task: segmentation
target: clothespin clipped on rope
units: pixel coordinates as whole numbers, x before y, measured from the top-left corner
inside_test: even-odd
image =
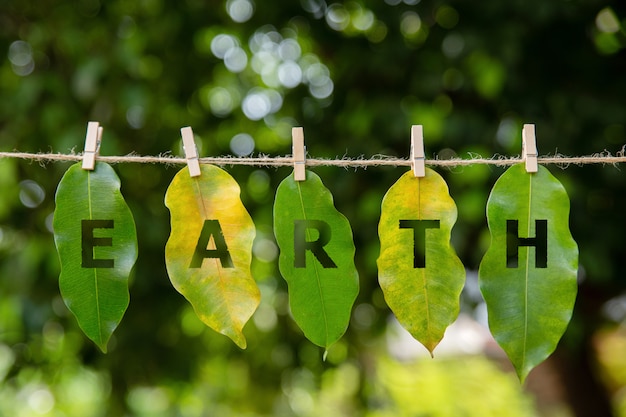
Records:
[[[423,138],[423,125],[413,125],[411,128],[411,164],[413,172],[415,177],[425,177],[425,156]]]
[[[183,142],[183,146],[188,166],[189,172],[191,177],[197,177],[201,175],[198,153],[194,138],[194,136],[191,126],[181,128],[181,134]]]
[[[522,132],[522,158],[525,162],[526,171],[529,173],[536,173],[538,169],[538,165],[537,158],[538,155],[536,143],[535,128],[535,124],[524,124]]]
[[[306,148],[304,144],[304,135],[302,127],[292,127],[292,153],[294,161],[294,181],[305,181],[306,177],[306,159]]]
[[[101,141],[102,139],[103,127],[99,126],[99,122],[92,121],[88,122],[83,156],[82,169],[87,170],[95,170],[95,159],[99,152]]]

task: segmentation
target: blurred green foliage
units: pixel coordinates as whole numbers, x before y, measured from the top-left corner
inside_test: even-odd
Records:
[[[421,0],[349,1],[300,0],[253,1],[77,0],[4,0],[0,5],[0,150],[82,152],[87,120],[98,120],[104,127],[102,155],[182,153],[179,128],[193,125],[201,155],[290,154],[290,127],[304,125],[308,151],[314,157],[407,156],[410,124],[423,123],[428,157],[519,155],[521,124],[536,123],[539,153],[583,154],[620,151],[626,142],[625,11],[623,3],[608,0],[502,1]],[[261,306],[245,330],[249,348],[243,352],[222,336],[205,329],[167,279],[163,251],[169,232],[169,216],[162,197],[176,170],[166,166],[123,164],[115,166],[138,229],[139,257],[131,282],[131,304],[105,355],[83,337],[58,294],[59,263],[50,232],[55,189],[68,164],[41,165],[4,158],[0,162],[0,414],[13,416],[304,415],[535,415],[527,395],[485,359],[469,357],[449,361],[389,358],[389,315],[376,281],[377,226],[383,194],[404,171],[397,168],[376,168],[355,172],[326,167],[315,170],[334,194],[336,207],[350,220],[354,231],[361,290],[346,337],[330,349],[327,362],[321,361],[321,350],[306,341],[289,316],[285,282],[278,274],[271,211],[275,189],[289,168],[226,167],[242,187],[242,198],[257,227],[252,273],[262,290]],[[623,277],[624,240],[621,228],[626,202],[624,173],[612,166],[569,167],[550,169],[565,185],[572,201],[571,229],[580,247],[580,290],[573,321],[552,361],[572,411],[577,416],[624,415],[623,383],[609,386],[599,377],[593,335],[624,322],[626,281]],[[441,171],[460,210],[451,240],[469,272],[476,269],[488,243],[484,211],[489,190],[502,169],[477,166]],[[481,301],[468,281],[462,302],[465,313],[481,318]]]

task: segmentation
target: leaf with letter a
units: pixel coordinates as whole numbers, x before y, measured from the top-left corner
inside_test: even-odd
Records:
[[[447,327],[457,318],[460,307],[460,296],[465,280],[465,269],[450,244],[451,230],[457,218],[457,208],[449,194],[447,185],[441,176],[431,169],[426,169],[425,177],[415,177],[412,171],[405,173],[387,192],[382,203],[381,218],[378,227],[381,247],[380,255],[377,261],[379,282],[387,303],[402,326],[406,329],[432,353],[442,338]]]
[[[355,247],[349,222],[334,206],[331,194],[316,174],[306,170],[306,181],[295,181],[292,174],[283,180],[277,189],[274,206],[274,231],[280,251],[279,268],[282,275],[288,284],[291,311],[296,322],[310,341],[327,349],[343,335],[347,328],[352,307],[359,290],[358,274],[354,262]]]
[[[129,303],[128,277],[137,258],[137,241],[134,219],[120,192],[120,180],[110,165],[98,161],[93,171],[83,170],[80,163],[71,166],[60,181],[55,198],[56,205],[53,222],[54,238],[61,264],[59,283],[61,294],[66,305],[75,316],[83,332],[105,353],[111,335],[120,322]]]
[[[251,274],[252,245],[256,234],[254,223],[240,200],[240,188],[234,179],[225,171],[215,166],[202,164],[200,177],[191,177],[188,168],[184,168],[177,173],[166,192],[165,203],[171,213],[171,233],[166,245],[165,254],[167,271],[173,285],[192,305],[197,316],[208,326],[218,332],[227,336],[243,349],[248,346],[242,329],[260,303],[260,292]]]
[[[480,265],[479,272],[480,288],[487,305],[490,330],[513,364],[522,383],[530,371],[552,353],[565,330],[571,317],[577,292],[578,248],[569,231],[569,197],[561,184],[544,166],[539,166],[537,173],[531,174],[526,172],[522,163],[508,169],[496,182],[487,202],[487,218],[492,242]]]

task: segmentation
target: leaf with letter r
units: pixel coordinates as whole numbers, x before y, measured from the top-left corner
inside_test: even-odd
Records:
[[[388,191],[383,199],[380,222],[378,227],[381,246],[380,255],[377,261],[379,282],[387,303],[402,326],[427,348],[431,354],[442,338],[446,329],[458,316],[460,307],[460,296],[465,280],[465,269],[450,243],[451,230],[457,218],[457,208],[449,194],[447,185],[441,176],[431,169],[426,169],[425,177],[415,177],[412,171],[405,173]]]
[[[166,267],[172,284],[192,305],[197,316],[208,326],[218,332],[227,336],[243,349],[247,346],[243,328],[260,303],[260,292],[251,274],[252,245],[256,234],[254,223],[240,199],[240,188],[234,179],[225,171],[215,166],[202,164],[200,176],[191,178],[187,166],[176,174],[166,192],[165,203],[171,214],[171,233],[165,248]]]
[[[292,174],[283,180],[277,189],[274,206],[274,231],[280,251],[279,268],[282,275],[288,284],[290,306],[294,319],[309,340],[318,345],[327,349],[343,335],[347,328],[353,303],[358,295],[359,285],[358,274],[354,262],[355,247],[349,222],[334,206],[331,193],[323,184],[320,178],[312,172],[306,171],[306,181],[295,181]]]
[[[94,171],[83,170],[80,163],[72,165],[63,176],[57,188],[55,199],[56,205],[53,222],[54,238],[61,264],[59,283],[61,294],[66,305],[75,316],[82,330],[105,353],[109,339],[120,322],[129,303],[128,278],[137,257],[137,240],[134,219],[120,192],[120,180],[109,164],[96,162]]]
[[[561,184],[544,166],[539,166],[537,173],[527,173],[522,163],[508,169],[495,183],[487,202],[487,219],[492,241],[479,267],[479,285],[487,305],[490,330],[513,364],[522,383],[531,370],[551,354],[566,329],[572,314],[577,291],[578,248],[569,230],[569,197]]]

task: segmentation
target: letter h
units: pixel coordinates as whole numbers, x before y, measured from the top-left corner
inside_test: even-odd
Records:
[[[519,263],[518,254],[520,246],[535,247],[535,268],[547,268],[547,220],[535,220],[535,230],[536,236],[523,238],[519,237],[519,220],[507,220],[507,238],[506,242],[507,262],[507,268],[517,268]]]

